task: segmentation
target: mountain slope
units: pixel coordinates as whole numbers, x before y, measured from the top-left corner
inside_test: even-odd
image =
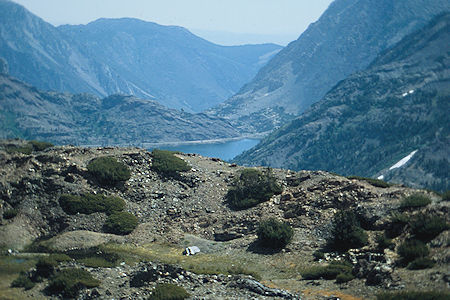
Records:
[[[378,53],[398,42],[401,38],[425,25],[432,17],[444,11],[450,10],[450,3],[445,0],[384,0],[380,1],[366,0],[335,0],[316,23],[311,24],[301,36],[277,54],[265,67],[261,69],[253,80],[242,88],[237,94],[218,107],[211,110],[212,114],[235,120],[237,124],[244,122],[243,127],[250,131],[265,131],[284,123],[303,112],[312,104],[319,100],[338,82],[356,71],[365,69]]]
[[[282,46],[271,44],[228,47],[216,45],[200,38],[180,27],[160,25],[135,19],[101,19],[87,25],[54,27],[31,13],[21,6],[7,0],[0,0],[0,54],[8,63],[12,75],[41,89],[75,93],[86,92],[102,96],[118,93],[129,94],[145,98],[153,98],[168,106],[197,112],[222,102],[252,78],[256,73]]]
[[[131,96],[114,95],[103,99],[87,94],[64,94],[52,92],[42,92],[16,79],[4,74],[0,74],[0,138],[20,137],[34,139],[46,140],[59,144],[65,143],[78,144],[108,145],[127,144],[140,145],[144,143],[166,142],[225,138],[238,136],[237,131],[226,121],[203,114],[193,114],[172,109],[168,109],[155,101],[141,99]]]
[[[407,37],[376,59],[366,71],[354,74],[334,87],[323,99],[302,115],[267,138],[254,148],[237,158],[237,162],[255,165],[261,164],[294,169],[318,169],[331,171],[347,175],[377,176],[414,150],[418,150],[411,160],[418,160],[414,168],[420,170],[421,178],[397,175],[386,178],[418,186],[437,187],[441,191],[449,188],[450,127],[449,107],[450,25],[450,14],[445,14],[432,21],[427,27]]]

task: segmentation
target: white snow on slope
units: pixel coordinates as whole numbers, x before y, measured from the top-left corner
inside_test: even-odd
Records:
[[[404,165],[411,159],[418,150],[415,150],[410,153],[410,154],[403,158],[395,164],[388,169],[390,170],[402,167]]]

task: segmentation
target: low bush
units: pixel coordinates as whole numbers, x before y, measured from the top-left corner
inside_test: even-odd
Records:
[[[419,258],[423,258],[428,256],[429,252],[429,250],[426,244],[421,241],[413,239],[412,240],[408,240],[404,242],[400,245],[398,249],[398,253],[402,259],[404,264],[406,265],[406,264],[415,260]]]
[[[149,298],[147,299],[152,300],[182,300],[187,298],[190,296],[184,288],[173,284],[164,283],[162,284],[157,284],[156,287]]]
[[[54,260],[58,262],[64,262],[71,261],[72,259],[71,257],[66,254],[62,253],[51,253],[49,257]]]
[[[335,261],[326,266],[315,266],[307,269],[301,272],[303,279],[310,280],[320,279],[331,280],[336,279],[339,274],[351,274],[352,270],[351,264],[344,262],[339,262]]]
[[[129,179],[131,175],[129,168],[124,164],[118,161],[112,157],[100,157],[92,160],[87,166],[89,172],[100,184],[107,185],[115,185],[116,183],[125,181]]]
[[[391,184],[379,179],[370,178],[358,176],[349,176],[346,178],[351,179],[353,179],[362,180],[367,182],[372,185],[376,187],[386,188],[391,186]]]
[[[282,193],[282,188],[277,182],[270,169],[267,169],[262,172],[255,169],[245,169],[241,171],[239,178],[235,179],[231,187],[226,196],[230,207],[237,210],[249,208],[255,206],[260,203],[267,201],[274,195]]]
[[[435,262],[430,258],[426,257],[422,257],[414,260],[410,263],[407,266],[408,269],[413,270],[417,270],[431,268],[435,265]]]
[[[74,259],[78,262],[88,267],[96,267],[94,268],[100,267],[105,268],[112,267],[116,266],[120,256],[116,253],[102,249],[98,247],[92,247],[92,248],[77,250],[72,250],[67,252],[67,255]]]
[[[393,238],[397,237],[402,234],[406,225],[409,223],[409,218],[406,214],[397,212],[394,212],[390,218],[390,222],[389,222],[385,232],[387,238]]]
[[[33,141],[29,141],[28,144],[32,146],[33,151],[42,151],[46,149],[55,146],[51,143],[42,141],[31,140]]]
[[[135,229],[138,224],[138,220],[133,214],[126,212],[117,212],[110,215],[107,219],[104,226],[106,232],[117,234],[124,235],[131,233]]]
[[[14,218],[17,214],[18,213],[17,209],[11,208],[12,209],[8,209],[3,212],[3,218],[6,219],[10,219]]]
[[[450,297],[450,293],[441,291],[402,291],[400,292],[384,292],[377,295],[377,300],[419,300],[417,299],[424,300],[448,300]]]
[[[119,211],[123,210],[125,206],[125,202],[123,199],[116,197],[108,197],[104,195],[100,194],[85,194],[80,196],[74,195],[63,194],[59,200],[60,205],[66,213],[71,214],[81,213],[85,214],[89,214],[97,212],[103,212],[109,214]]]
[[[353,211],[349,210],[341,211],[335,214],[332,222],[331,235],[327,242],[328,247],[334,250],[341,251],[345,251],[352,248],[358,248],[363,246],[368,243],[368,237],[365,231],[361,227],[356,215]]]
[[[319,252],[318,250],[314,252],[313,255],[313,256],[315,259],[316,260],[324,259],[325,257],[325,256],[324,252],[320,251]]]
[[[446,221],[442,218],[435,216],[427,214],[421,214],[414,217],[410,224],[411,230],[415,237],[416,238],[423,241],[430,241],[442,232],[448,229],[449,227]]]
[[[350,273],[341,273],[336,276],[336,283],[343,283],[348,282],[354,279],[356,277]]]
[[[394,242],[383,233],[380,234],[375,237],[376,244],[377,242],[377,247],[379,250],[383,250],[387,248],[392,250],[395,245]]]
[[[418,208],[426,206],[430,204],[431,203],[431,199],[423,194],[417,193],[403,199],[400,205],[400,208],[404,209],[413,208]]]
[[[41,257],[36,264],[36,274],[37,276],[47,278],[51,276],[55,271],[55,270],[58,265],[58,261],[53,257],[48,256],[50,257]]]
[[[171,151],[154,149],[152,152],[153,159],[152,160],[152,169],[161,174],[167,176],[176,176],[180,172],[185,172],[191,169],[189,165],[183,160],[179,158],[174,155],[175,153]]]
[[[27,273],[23,272],[21,272],[18,277],[14,280],[12,281],[11,286],[11,287],[16,288],[24,288],[25,290],[29,290],[33,288],[35,285],[35,284],[28,275]]]
[[[271,218],[260,223],[257,232],[258,240],[260,244],[266,247],[277,249],[285,247],[291,240],[293,236],[293,229],[286,223],[281,222],[275,219]]]
[[[50,294],[59,294],[64,297],[71,298],[75,298],[78,294],[80,289],[85,288],[91,288],[96,287],[100,285],[100,281],[92,277],[92,275],[87,271],[82,269],[74,268],[69,268],[60,271],[50,278],[49,283],[47,290]]]
[[[450,190],[447,190],[447,191],[443,193],[442,197],[442,201],[450,201]]]

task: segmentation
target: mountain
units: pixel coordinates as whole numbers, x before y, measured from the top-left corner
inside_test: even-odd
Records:
[[[101,19],[85,25],[55,27],[29,12],[23,7],[7,0],[0,0],[0,56],[7,61],[12,75],[17,78],[41,89],[75,93],[87,92],[102,97],[118,93],[133,95],[139,97],[156,99],[166,106],[198,112],[218,104],[228,98],[253,77],[260,68],[283,47],[272,44],[236,46],[220,46],[209,42],[194,35],[184,28],[173,26],[164,26],[135,19]]]
[[[306,112],[287,125],[276,131],[254,148],[236,158],[236,162],[256,165],[260,164],[293,169],[317,169],[331,171],[346,175],[377,176],[383,175],[386,179],[413,185],[445,190],[450,188],[449,164],[450,152],[450,102],[450,75],[448,71],[450,67],[450,13],[438,17],[424,28],[406,37],[393,47],[383,52],[365,71],[354,74],[339,83],[319,102],[314,105]],[[418,150],[404,168],[389,168],[415,150]]]
[[[439,13],[450,10],[450,3],[446,0],[335,0],[318,20],[310,25],[305,32],[276,55],[266,66],[262,68],[251,82],[242,87],[240,91],[221,105],[211,110],[211,114],[228,118],[247,131],[266,131],[285,123],[306,110],[312,104],[318,101],[337,83],[356,71],[365,69],[381,51],[392,46],[408,34],[422,27]]]
[[[226,196],[243,174],[267,173],[266,167],[246,170],[240,166],[202,156],[177,153],[175,157],[190,167],[172,177],[161,172],[160,157],[143,149],[112,147],[85,148],[70,146],[57,146],[23,153],[29,142],[17,140],[0,141],[0,293],[5,299],[196,299],[215,300],[238,299],[284,300],[353,299],[375,299],[374,295],[401,290],[405,294],[412,291],[433,291],[432,296],[414,294],[409,297],[382,296],[388,299],[449,299],[448,278],[449,195],[442,197],[432,192],[400,186],[376,187],[364,180],[352,179],[320,171],[271,170],[273,182],[282,188],[279,193],[248,209],[235,210],[230,207]],[[367,245],[339,253],[326,247],[329,237],[335,235],[333,223],[343,212],[352,217],[340,233],[351,226],[359,229],[359,235],[350,236],[353,240],[368,235]],[[91,171],[90,163],[106,156],[113,158],[119,166],[129,170],[129,178],[114,185],[99,184],[97,174]],[[280,250],[259,242],[261,223],[269,219],[279,220],[272,227],[274,240],[285,235],[285,230],[277,230],[280,223],[292,233],[292,240]],[[405,208],[400,205],[418,194],[428,202],[421,207]],[[119,176],[113,165],[101,171],[104,176]],[[80,275],[86,278],[90,273],[96,280],[76,284]],[[187,256],[182,253],[188,246],[201,252]],[[402,256],[410,260],[420,257],[407,268]],[[411,245],[412,238],[419,238],[423,241]],[[185,289],[191,297],[179,296]],[[117,223],[116,230],[104,225]],[[167,293],[156,293],[164,286]],[[79,276],[67,276],[75,271]],[[118,230],[128,228],[126,233]]]
[[[125,144],[140,145],[150,143],[213,139],[235,137],[240,135],[227,121],[202,114],[193,114],[167,108],[155,101],[140,99],[133,96],[113,95],[102,99],[89,94],[76,94],[49,92],[43,92],[12,77],[5,74],[0,74],[0,138],[20,137],[31,139],[45,140],[59,144],[66,143],[88,145],[112,145]]]

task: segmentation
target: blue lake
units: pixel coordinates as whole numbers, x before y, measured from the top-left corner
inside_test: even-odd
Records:
[[[223,160],[229,160],[258,144],[260,140],[258,139],[244,139],[240,140],[232,141],[222,143],[200,144],[179,145],[175,146],[162,146],[157,148],[166,150],[179,151],[185,153],[194,153],[209,157],[215,157],[219,158]]]

